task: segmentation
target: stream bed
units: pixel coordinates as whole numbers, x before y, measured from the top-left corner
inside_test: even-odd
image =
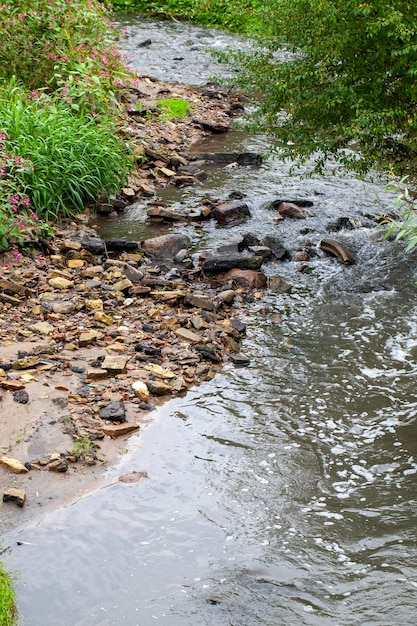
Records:
[[[272,158],[260,167],[207,167],[207,180],[192,187],[162,190],[158,197],[174,208],[196,207],[206,195],[222,198],[237,190],[243,193],[253,216],[243,225],[222,229],[212,223],[174,227],[191,236],[196,251],[237,240],[245,232],[277,236],[292,250],[309,245],[318,250],[303,272],[299,263],[285,262],[264,267],[269,275],[279,274],[294,286],[288,294],[268,293],[241,310],[248,331],[242,350],[251,360],[248,368],[225,367],[223,374],[158,409],[154,420],[139,436],[130,438],[128,452],[108,474],[108,486],[26,528],[7,534],[6,540],[13,548],[3,557],[8,568],[17,572],[17,595],[23,626],[148,626],[156,622],[170,626],[404,626],[417,621],[417,551],[415,521],[417,505],[417,437],[415,380],[417,372],[416,253],[405,254],[401,246],[384,240],[371,218],[393,205],[381,182],[363,182],[334,169],[326,178],[304,177]],[[146,48],[148,73],[154,76],[164,54],[185,57],[157,78],[200,84],[214,72],[213,61],[205,49],[215,41],[218,48],[230,43],[230,37],[217,32],[171,23],[144,23],[137,19],[125,44],[136,67],[137,43],[150,37],[153,43]],[[317,247],[329,223],[345,216],[355,219],[355,229],[337,232],[337,238],[353,252],[357,263],[348,267],[323,254]],[[140,204],[116,221],[103,221],[100,234],[141,240],[150,230]],[[236,131],[196,147],[200,152],[267,151],[268,140]],[[306,219],[277,222],[267,205],[276,198],[303,198],[313,202]],[[148,477],[129,485],[117,482],[118,475],[131,471],[147,471]],[[187,57],[180,44],[206,56],[196,69],[193,59],[187,72]],[[283,317],[280,325],[271,322],[274,313]]]

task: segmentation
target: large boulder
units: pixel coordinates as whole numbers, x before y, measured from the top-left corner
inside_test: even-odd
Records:
[[[241,222],[248,218],[251,214],[248,205],[240,200],[233,201],[220,204],[214,209],[213,214],[214,220],[215,218],[219,224],[227,225],[226,224]]]
[[[148,239],[143,242],[141,247],[143,252],[156,259],[173,259],[177,253],[184,249],[187,249],[191,247],[191,240],[186,235],[180,234],[168,234]]]

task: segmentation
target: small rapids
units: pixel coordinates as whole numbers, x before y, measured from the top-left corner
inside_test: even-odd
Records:
[[[363,182],[335,170],[326,177],[302,177],[272,158],[259,168],[207,167],[207,181],[184,189],[164,189],[159,197],[175,208],[194,207],[206,196],[226,198],[235,189],[245,193],[253,217],[243,225],[224,229],[207,222],[200,227],[180,226],[193,240],[195,251],[235,241],[245,232],[277,235],[291,250],[308,244],[318,251],[303,272],[295,262],[266,265],[266,273],[282,276],[294,286],[288,294],[269,293],[241,311],[248,330],[243,349],[252,362],[246,369],[227,366],[221,375],[164,406],[141,436],[131,438],[129,452],[108,475],[110,485],[26,529],[7,535],[12,551],[4,556],[7,566],[17,572],[17,593],[23,624],[38,626],[148,626],[154,622],[171,626],[387,626],[415,624],[417,609],[417,550],[415,523],[417,508],[417,400],[415,390],[417,355],[416,253],[406,254],[400,246],[382,239],[382,232],[372,221],[372,216],[390,209],[392,202],[380,182]],[[126,47],[137,67],[140,61],[156,78],[201,84],[215,71],[206,47],[241,45],[241,41],[217,32],[183,25],[130,20],[130,33]],[[356,217],[358,226],[334,235],[356,255],[356,265],[344,266],[318,249],[328,223],[345,216]],[[143,239],[150,231],[140,204],[114,222],[101,223],[102,235]],[[218,138],[196,148],[202,151],[264,151],[268,141],[236,130],[218,145]],[[314,202],[306,219],[275,222],[267,204],[277,198],[304,198]],[[119,473],[145,470],[149,477],[129,486],[116,482]],[[282,316],[282,324],[272,324],[273,314]],[[137,45],[148,37],[153,43],[143,48]]]

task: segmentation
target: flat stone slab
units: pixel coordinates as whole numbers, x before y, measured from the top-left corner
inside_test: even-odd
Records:
[[[13,472],[17,474],[23,474],[28,472],[28,470],[22,462],[18,460],[11,457],[5,456],[0,456],[0,466]]]
[[[175,330],[175,334],[180,338],[184,340],[188,341],[192,343],[197,343],[201,342],[201,336],[196,334],[192,331],[185,328],[180,328]]]
[[[122,355],[117,355],[115,356],[111,355],[107,355],[104,360],[102,364],[102,369],[106,370],[110,374],[116,375],[117,374],[124,373],[126,370],[127,358]]]
[[[118,424],[111,424],[101,427],[100,430],[106,435],[112,438],[116,438],[125,435],[129,434],[135,431],[139,430],[139,425],[133,423],[125,422]]]

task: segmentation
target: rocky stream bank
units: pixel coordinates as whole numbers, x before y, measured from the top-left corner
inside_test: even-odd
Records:
[[[152,417],[152,410],[162,402],[216,375],[225,364],[237,367],[249,364],[241,348],[246,331],[243,314],[267,289],[282,292],[292,287],[278,275],[267,277],[261,266],[290,260],[298,263],[300,272],[318,251],[312,244],[288,252],[277,237],[258,238],[256,233],[248,233],[220,249],[196,252],[189,237],[181,232],[181,225],[198,225],[205,220],[215,220],[220,228],[243,223],[250,215],[250,208],[238,191],[225,199],[206,198],[198,209],[181,213],[158,201],[157,190],[168,185],[191,185],[204,178],[203,163],[218,158],[224,166],[259,167],[260,157],[252,153],[215,155],[190,152],[190,147],[203,137],[215,133],[226,133],[242,110],[242,98],[211,85],[203,89],[163,84],[144,76],[136,89],[127,91],[122,98],[131,122],[121,131],[128,135],[137,159],[137,167],[126,187],[113,197],[103,197],[74,222],[62,224],[51,242],[33,242],[0,255],[0,487],[3,501],[0,511],[1,528],[33,520],[40,506],[43,510],[71,501],[95,487],[105,486],[104,469],[126,450],[128,436],[142,429]],[[98,238],[94,223],[97,212],[112,221],[137,201],[143,204],[148,220],[161,226],[161,235],[141,241]],[[307,218],[311,201],[284,198],[275,200],[270,207],[277,220]],[[162,121],[157,106],[157,98],[161,95],[189,100],[192,112],[184,119]],[[320,243],[321,253],[335,255],[341,263],[354,264],[355,258],[339,241],[325,237]],[[137,472],[120,478],[123,482],[146,478],[146,468],[138,468]],[[328,230],[355,227],[347,218]],[[270,322],[280,324],[279,314]]]

